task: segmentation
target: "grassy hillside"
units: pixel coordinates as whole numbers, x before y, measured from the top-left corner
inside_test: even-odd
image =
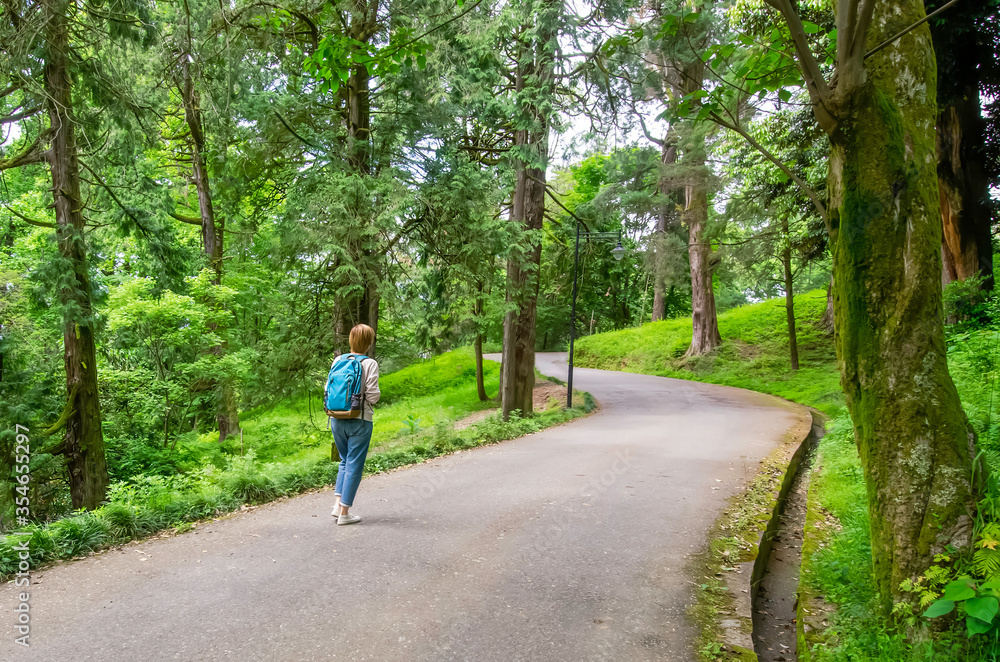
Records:
[[[476,386],[474,353],[470,348],[462,348],[409,366],[401,370],[380,376],[381,399],[374,412],[373,450],[397,447],[411,436],[414,430],[428,429],[441,422],[457,420],[475,411],[496,407],[496,402],[479,402]],[[252,449],[260,462],[293,461],[329,457],[332,439],[322,407],[321,385],[317,385],[316,392],[309,397],[283,402],[270,409],[241,417],[244,437],[235,436],[220,445],[215,433],[193,436],[179,444],[180,465],[183,470],[194,470],[208,463],[223,466],[227,457],[240,454]],[[499,363],[484,361],[484,375],[488,394],[495,395],[498,389]]]
[[[815,407],[832,415],[842,412],[843,399],[839,386],[832,336],[821,328],[819,323],[826,307],[826,292],[818,290],[795,296],[795,307],[801,368],[797,372],[790,369],[784,299],[775,299],[730,310],[719,315],[719,325],[724,344],[710,356],[683,358],[692,337],[690,318],[676,319],[645,324],[641,327],[584,337],[577,341],[575,362],[577,366],[626,371],[729,385],[769,393]]]

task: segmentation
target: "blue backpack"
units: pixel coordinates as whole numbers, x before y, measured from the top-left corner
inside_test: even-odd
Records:
[[[344,354],[335,360],[329,372],[325,390],[324,405],[328,416],[338,419],[349,419],[360,418],[363,414],[365,385],[363,381],[362,361],[370,357],[362,355]]]

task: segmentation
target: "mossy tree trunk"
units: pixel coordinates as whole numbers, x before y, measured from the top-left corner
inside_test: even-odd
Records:
[[[949,548],[968,550],[978,496],[975,440],[947,367],[941,292],[941,222],[935,152],[936,66],[928,29],[923,25],[864,61],[866,73],[836,99],[829,177],[831,229],[835,277],[833,287],[838,361],[868,489],[875,575],[883,606],[888,614],[894,602],[913,599],[900,588],[902,581],[919,577],[937,554]],[[879,43],[920,19],[925,14],[921,0],[906,0],[893,3],[877,2],[868,45]]]
[[[515,409],[528,416],[533,412],[533,402],[536,324],[541,248],[539,233],[543,225],[550,122],[554,111],[555,83],[554,57],[558,45],[556,22],[559,10],[558,3],[545,2],[533,13],[525,26],[528,33],[534,32],[534,38],[521,47],[515,74],[518,109],[515,126],[516,177],[511,217],[525,232],[523,239],[511,251],[507,266],[507,311],[504,318],[500,397],[502,414],[505,421]]]
[[[794,309],[794,282],[792,264],[792,253],[788,219],[786,214],[782,220],[782,236],[783,242],[782,261],[784,276],[784,283],[786,306],[786,320],[789,343],[790,363],[792,370],[799,370],[799,358],[797,344],[797,336]]]
[[[65,433],[61,450],[67,461],[71,498],[74,509],[98,507],[106,494],[109,480],[101,422],[90,281],[88,272],[82,198],[80,188],[78,150],[75,138],[76,122],[72,115],[72,79],[67,58],[69,47],[68,4],[62,0],[45,0],[42,6],[45,16],[46,60],[44,70],[46,103],[53,139],[48,152],[57,229],[56,234],[60,254],[70,272],[60,287],[60,296],[64,311],[64,356],[68,402],[64,413]]]
[[[708,200],[704,152],[689,155],[688,164],[693,169],[692,180],[687,187],[685,217],[689,234],[689,256],[692,296],[692,341],[686,356],[698,356],[710,352],[721,344],[721,337],[719,333],[713,285],[712,252],[711,246],[705,235],[708,216]],[[703,137],[700,147],[704,148]]]

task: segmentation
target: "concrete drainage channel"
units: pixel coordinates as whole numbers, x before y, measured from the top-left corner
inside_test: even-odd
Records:
[[[751,580],[752,639],[758,662],[792,662],[798,659],[796,629],[797,603],[803,534],[806,512],[809,470],[816,443],[825,432],[822,416],[812,411],[813,424],[810,432],[791,459],[770,521],[762,537]]]

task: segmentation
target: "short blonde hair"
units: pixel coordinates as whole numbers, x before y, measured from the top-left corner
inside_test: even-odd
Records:
[[[365,324],[358,324],[351,329],[349,336],[349,345],[353,353],[362,354],[370,348],[375,338],[375,331],[369,326]]]

